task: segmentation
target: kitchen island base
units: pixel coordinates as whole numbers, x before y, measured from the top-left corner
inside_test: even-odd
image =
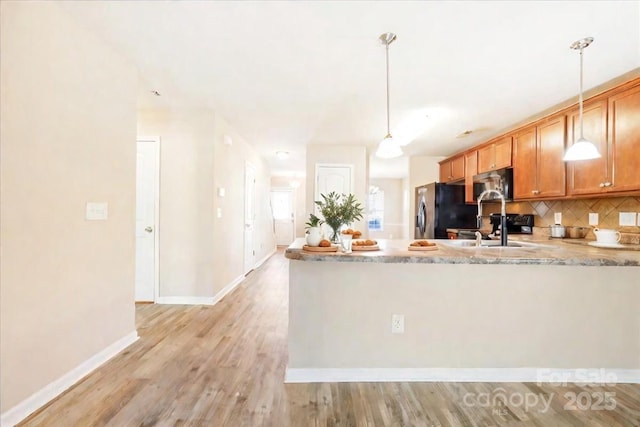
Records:
[[[290,382],[339,381],[555,381],[562,372],[607,372],[613,382],[640,382],[640,287],[639,270],[636,266],[610,268],[577,265],[404,263],[318,262],[291,259],[290,263],[289,344],[289,361],[286,380]],[[404,334],[392,334],[391,319],[394,314],[405,315]]]

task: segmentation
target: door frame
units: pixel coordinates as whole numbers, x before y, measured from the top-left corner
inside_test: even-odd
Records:
[[[142,141],[155,142],[155,162],[156,166],[155,170],[154,203],[154,243],[154,295],[153,302],[156,303],[159,297],[159,273],[160,255],[159,246],[160,224],[159,218],[160,216],[160,180],[161,158],[160,154],[161,150],[161,140],[160,136],[138,136],[135,142]],[[134,303],[135,301],[135,291],[134,293]],[[134,267],[135,265],[135,258],[134,260]]]
[[[297,220],[296,201],[296,194],[293,188],[284,186],[278,186],[274,187],[271,187],[269,194],[271,204],[271,192],[286,192],[291,195],[292,211],[293,216],[292,219],[292,232],[294,242],[296,237],[296,224]],[[277,236],[275,236],[275,218],[273,218],[274,228],[274,236],[277,243]],[[273,216],[273,207],[271,207],[272,211],[272,218]]]

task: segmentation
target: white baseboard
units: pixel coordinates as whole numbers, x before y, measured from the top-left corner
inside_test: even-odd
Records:
[[[223,288],[223,289],[216,293],[212,299],[214,305],[218,302],[225,296],[233,290],[245,279],[245,275],[240,275],[242,276],[239,276],[230,283]]]
[[[202,297],[180,296],[170,296],[168,297],[158,297],[155,303],[160,304],[185,305],[214,305],[214,297]]]
[[[277,252],[277,247],[274,247],[272,251],[269,253],[262,259],[255,264],[254,269],[255,269],[259,267],[265,262],[274,254]]]
[[[135,330],[127,335],[115,342],[82,363],[56,380],[47,385],[0,416],[0,426],[7,427],[13,426],[23,420],[35,411],[62,393],[85,376],[93,371],[140,338]]]
[[[323,368],[309,369],[287,368],[285,376],[285,383],[344,382],[528,382],[551,383],[578,383],[582,382],[615,384],[616,383],[640,383],[640,369],[558,369],[536,368],[410,368],[403,369],[387,368],[338,369]]]
[[[226,295],[232,291],[239,284],[246,278],[242,275],[236,278],[213,296],[214,297],[198,297],[182,296],[160,297],[156,300],[156,304],[195,305],[214,305],[222,299]]]

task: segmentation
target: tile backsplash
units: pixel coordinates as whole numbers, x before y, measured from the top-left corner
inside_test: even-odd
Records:
[[[569,226],[589,226],[589,213],[599,213],[599,222],[597,227],[615,229],[623,233],[624,241],[630,243],[640,243],[640,226],[619,226],[619,212],[629,212],[640,213],[640,197],[615,197],[610,198],[535,201],[529,202],[511,202],[506,206],[509,213],[534,214],[534,221],[535,227],[547,227],[555,223],[554,218],[554,213],[562,213],[562,225]],[[486,212],[499,212],[499,205],[494,204]],[[589,231],[586,239],[594,239],[593,231]]]

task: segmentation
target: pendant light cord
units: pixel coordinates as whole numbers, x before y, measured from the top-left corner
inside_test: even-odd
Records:
[[[580,81],[579,104],[579,108],[580,128],[580,140],[584,140],[583,129],[583,48],[580,48]]]
[[[386,91],[387,105],[386,103],[387,111],[387,137],[391,137],[390,130],[390,100],[389,102],[390,97],[389,93],[389,41],[386,44]]]

